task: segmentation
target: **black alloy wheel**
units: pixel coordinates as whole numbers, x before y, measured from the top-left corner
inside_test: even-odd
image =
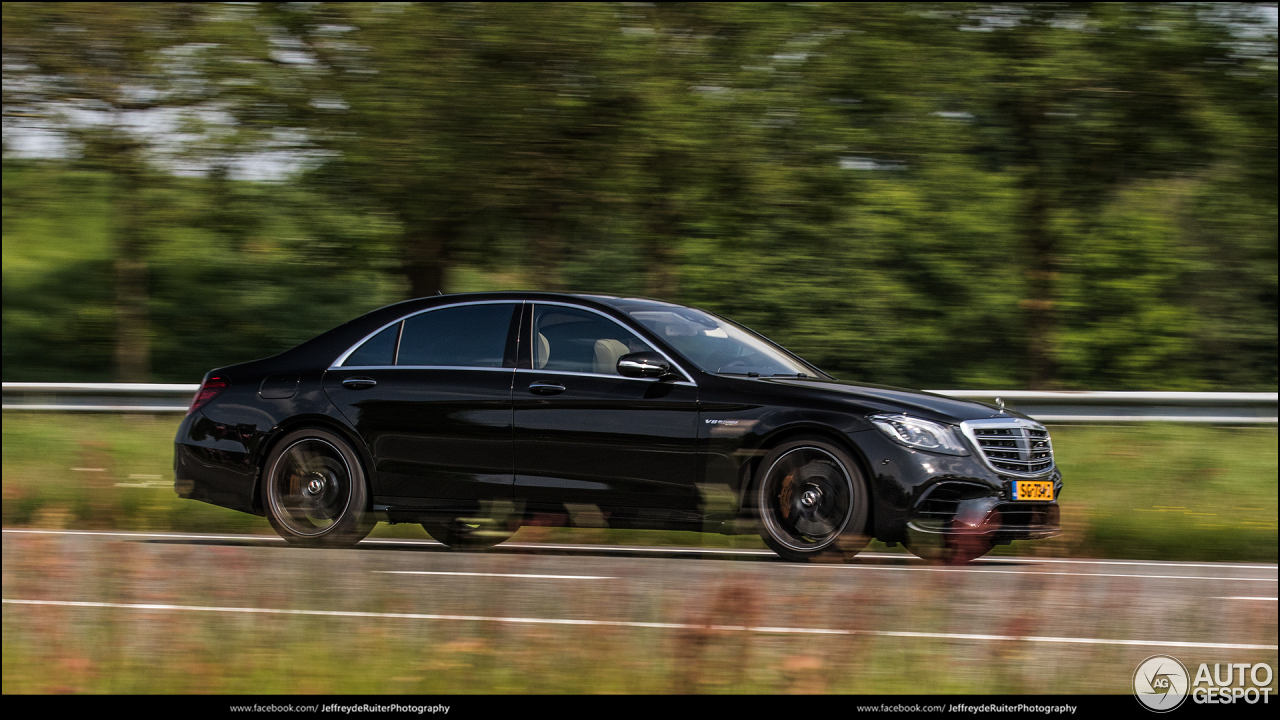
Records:
[[[844,451],[829,443],[814,438],[785,443],[773,449],[763,460],[757,473],[755,502],[759,515],[761,537],[770,548],[786,560],[840,562],[855,556],[868,542],[865,532],[869,513],[869,493],[859,468]]]
[[[366,537],[377,522],[368,507],[368,490],[362,466],[357,455],[345,440],[330,432],[317,429],[304,429],[288,434],[277,443],[267,460],[262,492],[263,507],[273,528],[291,544],[318,547],[350,547]]]

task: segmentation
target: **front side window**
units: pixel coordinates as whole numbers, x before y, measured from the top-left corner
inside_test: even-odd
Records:
[[[618,323],[588,311],[560,306],[536,305],[532,331],[533,368],[539,370],[618,375],[616,367],[619,358],[630,353],[649,351],[654,349]]]
[[[405,320],[395,364],[399,366],[478,367],[503,368],[505,351],[513,315],[519,304],[513,303],[491,303],[450,307],[414,315]]]

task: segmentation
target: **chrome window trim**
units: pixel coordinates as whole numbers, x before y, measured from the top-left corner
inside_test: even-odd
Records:
[[[331,367],[330,370],[395,370],[399,369],[414,370],[465,370],[498,371],[510,373],[514,372],[515,368],[483,366],[440,366],[418,365],[409,365],[401,366],[397,365],[395,366],[349,366]]]
[[[991,418],[967,420],[960,423],[961,431],[971,444],[978,457],[986,467],[1000,475],[1023,478],[1036,478],[1048,476],[1056,471],[1056,455],[1053,451],[1052,439],[1045,426],[1036,421],[1014,417],[1007,418]],[[983,427],[996,429],[1011,428],[1021,428],[1045,431],[1050,453],[1050,468],[1031,472],[1019,472],[996,467],[988,458],[974,430]]]
[[[421,314],[454,307],[473,305],[496,304],[509,304],[520,306],[529,301],[523,300],[481,300],[477,301],[466,301],[447,304],[415,311],[385,324],[355,343],[333,361],[328,369],[333,370],[343,369],[342,363],[353,353],[366,342],[389,327]],[[402,366],[394,365],[358,366],[358,369],[383,369],[401,367],[407,368],[416,367],[420,369],[491,369],[510,370],[514,368],[490,368],[466,366]],[[395,354],[392,359],[397,359],[401,337],[398,337]],[[350,366],[345,369],[357,369],[357,366]]]
[[[539,304],[573,308],[596,314],[616,324],[643,341],[643,337],[634,329],[629,327],[619,320],[597,309],[571,303],[554,301],[528,300],[530,304],[534,306],[530,316],[530,357],[532,361],[533,353],[534,314]],[[566,371],[558,371],[532,368],[528,369],[517,368],[518,371],[523,371],[554,375],[571,375],[645,381],[650,382],[662,382],[656,378],[630,378],[617,374],[607,374]],[[694,387],[698,387],[693,375],[671,357],[659,347],[653,346],[654,351],[661,355],[688,380],[680,380],[668,384]]]
[[[403,335],[404,326],[405,324],[403,319],[398,324],[399,326],[397,332],[395,344],[392,357],[392,366],[397,366]]]
[[[576,376],[602,378],[617,380],[638,381],[654,383],[662,381],[656,378],[634,378],[620,375],[616,375],[570,371],[552,371],[518,368],[515,372],[528,374]],[[697,387],[696,383],[685,381],[674,381],[666,384]]]

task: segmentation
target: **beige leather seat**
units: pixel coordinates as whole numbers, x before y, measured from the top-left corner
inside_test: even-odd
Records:
[[[594,348],[594,373],[617,375],[617,363],[619,358],[629,353],[628,346],[614,339],[605,338],[596,341]]]
[[[534,365],[534,369],[541,369],[545,367],[549,360],[550,350],[549,343],[546,337],[542,333],[538,333],[538,341],[535,348]]]

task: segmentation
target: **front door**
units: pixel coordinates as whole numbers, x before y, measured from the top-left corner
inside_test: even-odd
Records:
[[[572,306],[535,303],[526,328],[529,350],[514,378],[516,497],[537,505],[549,504],[594,505],[606,513],[612,508],[655,508],[696,512],[698,508],[696,453],[697,389],[687,378],[677,382],[627,378],[617,374],[616,363],[621,355],[654,349],[628,329],[602,314]]]

